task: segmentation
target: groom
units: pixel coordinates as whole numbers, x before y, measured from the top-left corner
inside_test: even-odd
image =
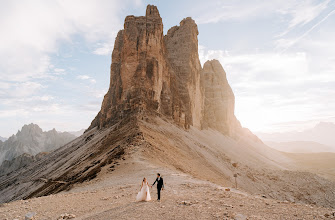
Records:
[[[159,173],[157,173],[157,177],[155,181],[152,185],[151,188],[157,181],[157,187],[158,199],[156,200],[160,201],[160,191],[165,189],[164,188],[163,178],[161,178]]]

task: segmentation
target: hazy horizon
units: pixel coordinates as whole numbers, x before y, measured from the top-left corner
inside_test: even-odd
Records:
[[[147,3],[157,5],[164,23],[164,33],[186,17],[192,17],[198,25],[199,33],[199,56],[202,64],[209,59],[218,59],[226,71],[228,80],[234,92],[236,100],[235,113],[242,125],[255,132],[301,131],[313,127],[320,122],[335,122],[335,103],[331,101],[335,94],[335,41],[335,3],[329,0],[323,1],[292,1],[284,3],[280,1],[207,1],[205,5],[202,1],[146,1],[142,0],[108,1],[43,1],[21,1],[19,5],[14,2],[0,0],[2,6],[0,10],[0,59],[0,136],[7,137],[15,133],[25,124],[34,123],[39,125],[43,130],[74,131],[87,128],[100,109],[102,100],[109,87],[109,70],[113,46],[116,34],[123,26],[124,17],[128,15],[144,16]]]

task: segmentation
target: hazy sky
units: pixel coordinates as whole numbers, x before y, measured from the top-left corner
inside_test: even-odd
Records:
[[[87,127],[98,112],[104,95],[108,89],[110,59],[116,33],[122,28],[125,16],[131,14],[144,16],[147,3],[157,5],[164,22],[164,31],[177,24],[185,17],[191,16],[198,23],[200,56],[202,64],[207,59],[219,59],[225,69],[236,98],[236,114],[243,126],[255,131],[270,132],[275,131],[298,130],[310,127],[320,121],[335,121],[335,1],[292,0],[288,1],[276,0],[221,0],[157,1],[133,0],[26,0],[0,0],[0,136],[8,137],[27,123],[36,123],[46,130],[54,128],[63,131],[79,130]]]

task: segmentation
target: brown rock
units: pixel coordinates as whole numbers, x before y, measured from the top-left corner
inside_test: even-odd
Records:
[[[73,214],[70,214],[66,213],[61,215],[60,216],[58,219],[58,220],[67,219],[72,219],[77,217]]]
[[[176,79],[175,83],[177,94],[173,94],[179,97],[183,105],[183,111],[185,114],[185,127],[192,125],[201,129],[201,123],[203,103],[203,92],[200,86],[200,80],[201,66],[198,54],[198,42],[197,35],[199,34],[197,26],[195,22],[192,18],[189,17],[184,19],[180,22],[180,26],[175,26],[170,29],[164,39],[167,50],[167,56],[171,69],[171,75]]]
[[[104,98],[101,109],[97,116],[92,123],[89,129],[98,126],[99,128],[107,125],[111,125],[130,114],[140,112],[145,109],[160,112],[161,93],[167,96],[169,95],[169,78],[166,61],[164,57],[165,49],[163,39],[163,27],[162,20],[156,7],[149,5],[146,12],[146,16],[134,17],[136,16],[127,16],[124,25],[124,29],[119,32],[116,39],[112,57],[110,84],[110,88]],[[163,81],[165,85],[163,90]]]
[[[202,69],[199,59],[198,50],[198,29],[194,20],[188,17],[182,20],[179,26],[175,26],[168,30],[167,35],[163,37],[163,23],[156,6],[148,5],[145,16],[127,16],[124,25],[124,30],[119,31],[115,41],[110,74],[110,87],[104,98],[100,111],[88,129],[107,127],[115,124],[121,120],[135,115],[135,118],[146,118],[143,114],[161,114],[173,119],[175,123],[187,129],[191,126],[199,128],[209,128],[217,130],[226,135],[238,138],[240,134],[249,136],[256,141],[260,140],[248,130],[242,128],[234,114],[235,97],[226,77],[226,74],[218,60],[207,61]]]
[[[92,123],[89,129],[98,126],[99,128],[114,124],[121,119],[133,113],[141,113],[145,111],[157,112],[173,118],[177,124],[187,128],[191,125],[201,128],[202,109],[203,103],[202,91],[200,87],[200,77],[201,67],[198,55],[198,42],[197,38],[198,32],[197,26],[192,18],[187,18],[180,22],[180,26],[176,26],[170,29],[163,41],[163,27],[162,20],[156,7],[148,5],[146,15],[138,17],[132,16],[127,16],[125,20],[124,29],[119,32],[115,42],[112,58],[110,84],[109,90],[105,96],[102,105],[101,110]]]
[[[203,123],[203,128],[211,128],[219,131],[227,135],[232,136],[236,127],[238,126],[234,113],[235,98],[232,90],[227,80],[225,71],[218,60],[213,60],[205,62],[202,72],[202,81],[201,81],[205,91],[205,103]]]

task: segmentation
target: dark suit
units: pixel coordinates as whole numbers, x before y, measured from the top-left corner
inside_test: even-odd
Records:
[[[155,181],[153,184],[154,186],[157,181],[157,188],[158,200],[160,200],[160,192],[163,187],[164,189],[164,184],[163,179],[164,178],[160,177],[159,181],[157,177]]]

